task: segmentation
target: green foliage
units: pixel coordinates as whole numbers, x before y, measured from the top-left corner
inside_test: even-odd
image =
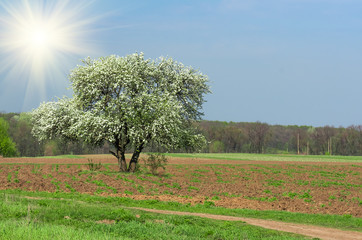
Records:
[[[272,154],[260,154],[238,153],[221,153],[223,154],[217,153],[165,153],[166,156],[174,157],[191,158],[201,158],[212,159],[233,160],[237,160],[260,161],[274,161],[309,162],[351,162],[362,163],[362,156],[340,156],[332,155],[328,156],[322,155],[317,156],[315,155],[294,155]]]
[[[87,165],[90,171],[96,171],[102,168],[102,164],[99,162],[98,164],[93,162],[93,161],[92,159],[88,159],[88,163]]]
[[[55,239],[74,239],[78,240],[95,239],[187,239],[269,239],[306,239],[302,236],[281,232],[248,225],[242,222],[221,221],[191,216],[182,216],[150,213],[133,209],[125,209],[119,205],[120,201],[113,198],[106,198],[94,196],[84,196],[73,193],[66,194],[58,193],[66,198],[59,199],[49,198],[37,198],[29,199],[10,194],[0,194],[0,225],[1,239]],[[194,209],[214,210],[213,202],[208,202],[204,205],[200,205]],[[159,201],[149,200],[143,202],[150,205],[159,204]],[[170,208],[184,207],[180,204],[167,204]],[[137,201],[123,199],[125,204]],[[79,200],[74,202],[71,198]]]
[[[209,146],[209,152],[212,153],[221,153],[225,151],[225,146],[223,142],[217,140],[212,142],[211,142]]]
[[[164,154],[158,153],[148,153],[147,156],[148,157],[144,159],[144,163],[147,168],[148,166],[148,168],[153,175],[157,175],[159,167],[165,170],[165,168],[167,163],[167,159]]]
[[[16,148],[16,145],[9,136],[8,134],[9,124],[2,118],[0,118],[0,156],[9,157],[13,157],[18,155],[18,152]]]
[[[148,213],[132,209],[126,209],[122,207],[139,207],[180,211],[206,213],[243,217],[248,217],[317,225],[348,230],[361,231],[362,219],[348,215],[343,216],[322,214],[312,214],[292,213],[284,211],[263,211],[244,209],[228,209],[214,206],[213,201],[207,201],[203,204],[193,206],[172,202],[164,202],[156,200],[134,200],[127,198],[104,197],[84,194],[70,193],[28,192],[16,190],[0,190],[0,227],[3,239],[49,239],[51,235],[55,239],[63,239],[67,236],[77,236],[71,239],[125,239],[130,238],[135,239],[198,239],[202,238],[212,231],[219,235],[210,235],[210,239],[288,239],[299,238],[295,235],[290,235],[251,226],[238,222],[216,221],[197,217],[164,215]],[[62,238],[57,238],[58,229]],[[102,220],[108,220],[108,224],[103,224]],[[26,238],[31,231],[31,238]],[[32,199],[24,198],[31,195]]]
[[[155,60],[144,59],[143,53],[119,57],[114,55],[93,60],[88,58],[83,61],[83,65],[76,68],[70,73],[70,79],[74,93],[74,99],[63,98],[57,101],[45,103],[32,112],[34,126],[33,133],[40,140],[50,139],[59,137],[68,141],[81,139],[90,144],[100,145],[107,141],[117,150],[113,153],[120,161],[120,169],[126,172],[124,155],[127,147],[132,146],[134,150],[132,163],[136,164],[140,153],[147,144],[152,143],[165,148],[178,148],[182,147],[190,149],[199,148],[207,141],[202,135],[196,133],[192,124],[194,120],[199,120],[202,114],[201,110],[205,94],[209,93],[208,78],[200,72],[175,61],[170,58],[162,58]],[[130,164],[129,171],[135,168]]]

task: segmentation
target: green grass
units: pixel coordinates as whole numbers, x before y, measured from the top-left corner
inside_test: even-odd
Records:
[[[124,201],[118,198],[105,198],[94,196],[74,194],[62,194],[61,199],[59,194],[22,192],[18,191],[1,191],[0,196],[0,233],[1,239],[307,239],[302,236],[270,230],[238,222],[214,220],[192,216],[181,216],[150,213],[134,209],[128,209],[124,207],[125,203],[130,204],[131,200]],[[141,203],[151,204],[151,201],[133,201]],[[24,197],[27,195],[33,195],[31,199]]]
[[[337,156],[331,155],[333,156],[319,155],[293,155],[271,154],[260,154],[238,153],[195,153],[191,154],[185,153],[167,153],[166,156],[174,157],[189,158],[201,158],[210,159],[231,160],[254,161],[287,161],[310,162],[349,162],[362,163],[362,156]]]
[[[34,205],[29,199],[23,198],[26,196],[41,198],[48,198],[45,200],[45,206],[61,200],[67,202],[69,208],[72,208],[73,204],[83,203],[93,205],[100,207],[138,207],[180,211],[206,213],[233,216],[275,220],[279,221],[304,224],[314,225],[362,232],[362,219],[348,215],[307,214],[301,213],[295,213],[283,211],[262,211],[246,209],[230,209],[219,207],[214,207],[213,204],[200,204],[193,206],[189,204],[182,204],[175,202],[164,202],[156,200],[133,200],[129,198],[105,197],[84,194],[57,192],[59,193],[39,192],[30,192],[18,190],[0,190],[0,206],[10,206],[7,199],[14,197],[17,199],[22,199],[14,203],[22,207],[22,211],[14,213],[16,217],[10,219],[21,221],[26,215],[27,205]],[[0,209],[0,222],[3,220],[9,220],[9,218],[3,219],[4,211]],[[63,211],[63,217],[68,213]],[[81,209],[81,206],[76,206],[76,208]],[[106,214],[103,218],[109,218]],[[84,213],[76,213],[81,215]]]
[[[46,156],[36,157],[39,158],[48,158],[53,159],[51,158],[58,159],[80,159],[84,158],[83,156],[75,155],[59,155],[55,156]]]

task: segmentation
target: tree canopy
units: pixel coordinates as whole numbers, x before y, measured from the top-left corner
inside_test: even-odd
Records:
[[[96,145],[102,144],[106,141],[113,145],[115,150],[111,152],[118,160],[120,171],[134,171],[140,154],[146,145],[152,142],[166,148],[191,147],[196,149],[206,142],[202,135],[196,134],[191,122],[201,119],[202,114],[201,109],[204,102],[204,95],[210,93],[207,76],[170,58],[160,58],[155,60],[145,59],[143,54],[137,53],[123,57],[113,55],[94,60],[89,58],[83,60],[83,65],[78,66],[71,72],[70,77],[71,86],[74,92],[73,98],[63,98],[53,102],[44,103],[33,111],[33,134],[41,140],[59,137],[69,140],[77,140],[82,139],[86,142]],[[134,150],[128,168],[125,157],[125,152],[130,146]]]
[[[17,155],[17,151],[15,143],[12,140],[9,136],[8,134],[9,124],[2,118],[0,118],[0,155],[4,156],[5,157],[12,157]]]

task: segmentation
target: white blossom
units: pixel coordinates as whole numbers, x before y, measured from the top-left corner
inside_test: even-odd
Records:
[[[170,58],[160,58],[154,61],[145,59],[142,53],[121,57],[113,55],[94,60],[87,58],[83,61],[83,65],[77,66],[70,74],[70,81],[74,94],[73,98],[62,98],[55,102],[42,103],[39,108],[33,111],[33,119],[34,125],[33,132],[40,140],[49,138],[60,137],[71,140],[82,139],[91,144],[101,144],[106,141],[112,144],[119,153],[113,153],[120,159],[127,145],[133,145],[136,151],[141,151],[147,143],[153,142],[168,148],[186,145],[197,147],[205,141],[204,137],[194,133],[190,123],[194,120],[199,120],[202,115],[201,109],[204,101],[204,95],[210,92],[207,84],[208,80],[207,76]]]

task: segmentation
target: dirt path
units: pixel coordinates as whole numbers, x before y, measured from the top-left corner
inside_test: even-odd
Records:
[[[248,224],[265,228],[281,231],[294,233],[316,238],[328,240],[362,240],[362,233],[358,232],[348,231],[323,227],[308,225],[289,223],[267,220],[248,218],[230,216],[199,213],[184,212],[163,210],[141,208],[135,207],[130,208],[150,212],[164,214],[184,215],[201,217],[219,220],[236,221],[242,221]]]

